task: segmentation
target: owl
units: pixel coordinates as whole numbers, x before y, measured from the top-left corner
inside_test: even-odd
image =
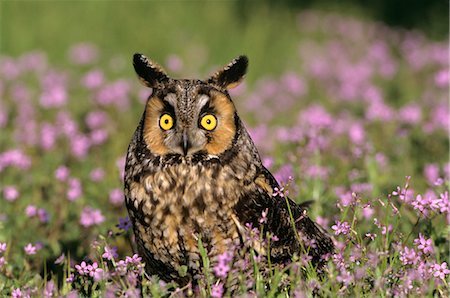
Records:
[[[206,80],[178,79],[170,78],[161,67],[141,54],[134,54],[133,61],[135,71],[144,85],[152,89],[142,116],[129,146],[125,165],[124,190],[126,204],[133,227],[137,249],[146,264],[146,272],[151,275],[155,274],[165,281],[174,280],[181,284],[192,281],[198,271],[201,262],[199,252],[199,238],[211,257],[226,252],[230,247],[242,245],[249,226],[258,227],[263,213],[264,220],[263,229],[278,237],[278,241],[272,243],[270,251],[266,252],[255,242],[255,250],[262,254],[270,252],[271,262],[288,262],[294,254],[309,253],[314,263],[320,263],[323,255],[333,252],[333,243],[330,237],[308,217],[305,206],[296,203],[277,191],[280,187],[274,177],[263,165],[257,149],[239,116],[228,90],[238,85],[245,75],[248,64],[248,57],[240,56]],[[180,275],[181,268],[187,268],[187,274]]]

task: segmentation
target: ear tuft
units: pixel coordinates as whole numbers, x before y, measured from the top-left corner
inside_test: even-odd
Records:
[[[214,74],[212,77],[208,79],[208,83],[211,83],[216,85],[223,89],[230,89],[236,87],[241,82],[243,78],[246,73],[248,65],[248,58],[242,55],[238,57],[231,62],[226,66]]]
[[[148,87],[153,88],[157,86],[163,82],[168,80],[169,78],[165,72],[162,67],[148,59],[147,57],[141,54],[137,53],[133,57],[133,63],[135,70],[139,77],[139,78],[144,85]]]

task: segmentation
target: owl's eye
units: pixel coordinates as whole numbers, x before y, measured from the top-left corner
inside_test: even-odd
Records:
[[[200,122],[201,126],[206,130],[210,131],[214,129],[217,125],[217,120],[215,116],[211,114],[206,114],[208,115],[203,116]]]
[[[172,116],[171,116],[168,114],[164,114],[160,117],[159,124],[162,130],[168,130],[172,128],[173,126],[173,121],[174,123]]]

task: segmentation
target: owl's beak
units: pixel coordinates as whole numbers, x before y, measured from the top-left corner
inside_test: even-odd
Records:
[[[183,152],[185,156],[187,155],[189,148],[190,150],[191,145],[189,141],[188,136],[186,131],[184,131],[183,134],[182,144]]]

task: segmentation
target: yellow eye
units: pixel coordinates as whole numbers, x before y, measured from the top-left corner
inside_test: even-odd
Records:
[[[172,128],[173,126],[173,117],[168,114],[164,114],[160,117],[159,124],[162,130],[168,130]]]
[[[208,114],[203,117],[202,118],[200,123],[202,127],[206,130],[210,131],[214,129],[215,128],[217,124],[217,120],[215,116],[211,114]]]

